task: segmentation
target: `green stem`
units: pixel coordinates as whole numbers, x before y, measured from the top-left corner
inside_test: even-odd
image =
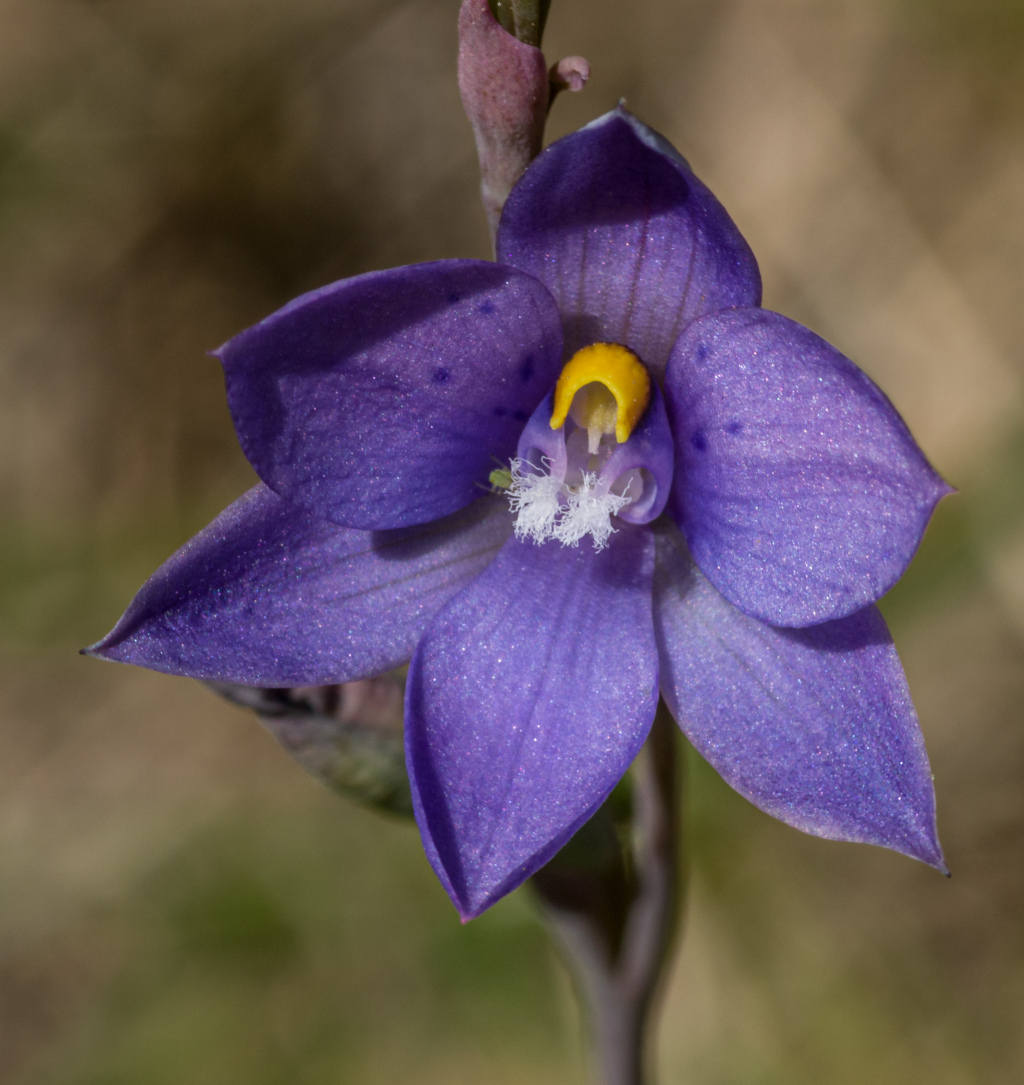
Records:
[[[572,972],[587,1016],[592,1075],[595,1085],[644,1085],[650,1081],[652,1013],[671,953],[681,898],[679,859],[681,784],[677,754],[678,730],[666,707],[661,703],[649,738],[632,772],[628,841],[618,842],[607,832],[615,816],[607,803],[569,845],[532,879],[550,926]]]
[[[551,0],[488,0],[492,13],[503,28],[519,40],[529,45],[540,47]]]

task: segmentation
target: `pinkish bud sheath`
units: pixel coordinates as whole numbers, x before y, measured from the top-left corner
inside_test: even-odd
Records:
[[[504,30],[494,17],[486,0],[463,0],[459,18],[460,43],[458,69],[459,84],[463,105],[474,132],[481,172],[481,195],[493,238],[502,208],[511,188],[530,162],[540,152],[549,99],[549,77],[546,62],[540,49],[521,42]]]

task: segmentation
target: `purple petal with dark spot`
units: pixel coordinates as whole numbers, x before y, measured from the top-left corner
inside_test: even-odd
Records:
[[[400,527],[440,518],[471,502],[497,460],[511,457],[524,422],[556,380],[561,364],[561,335],[555,303],[541,283],[515,270],[485,261],[455,260],[399,268],[355,277],[307,294],[228,342],[218,353],[225,367],[229,405],[243,450],[264,482],[282,496],[341,525],[371,529]]]
[[[903,671],[882,616],[872,605],[846,618],[803,629],[779,629],[748,617],[725,600],[692,563],[679,532],[670,527],[659,532],[655,596],[655,621],[661,661],[661,691],[688,738],[731,786],[766,812],[803,831],[825,838],[882,845],[945,870],[935,826],[935,802],[929,763]]]
[[[802,626],[849,615],[881,597],[903,573],[916,549],[936,503],[951,490],[927,462],[894,407],[864,373],[820,337],[783,316],[756,308],[709,315],[690,325],[673,350],[666,376],[666,400],[676,443],[676,475],[669,509],[685,532],[693,558],[718,590],[745,613],[779,625]]]
[[[539,868],[597,808],[629,766],[649,731],[657,703],[657,656],[650,613],[654,542],[649,529],[626,527],[616,533],[604,551],[509,540],[493,564],[435,617],[412,659],[406,693],[406,754],[417,818],[429,859],[464,919],[477,915]]]
[[[675,340],[687,322],[704,313],[728,307],[760,304],[760,277],[753,254],[724,209],[667,141],[619,108],[547,148],[528,169],[506,201],[497,236],[498,258],[539,278],[557,298],[565,328],[567,355],[596,340],[628,345],[660,378]]]
[[[433,614],[491,561],[511,532],[511,519],[504,501],[485,497],[449,518],[419,527],[375,532],[341,528],[292,505],[260,484],[238,500],[174,555],[148,580],[111,633],[88,651],[92,654],[177,675],[258,686],[291,686],[344,682],[377,674],[407,661]]]

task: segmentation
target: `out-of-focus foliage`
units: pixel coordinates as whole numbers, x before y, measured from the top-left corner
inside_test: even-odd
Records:
[[[344,684],[291,688],[256,688],[230,683],[210,682],[206,685],[231,702],[255,711],[263,724],[293,758],[315,777],[345,797],[364,803],[373,809],[412,818],[413,805],[405,761],[403,737],[404,675],[400,672],[390,672],[380,676]]]
[[[343,801],[297,769],[251,718],[196,684],[80,659],[74,649],[105,633],[149,571],[253,480],[230,429],[218,366],[205,352],[300,291],[344,275],[415,260],[488,254],[471,141],[455,88],[455,0],[11,0],[4,8],[0,63],[0,1077],[20,1085],[124,1085],[128,1083],[533,1082],[583,1080],[568,989],[522,893],[463,929],[429,871],[413,827]],[[806,838],[757,813],[690,757],[691,910],[660,1033],[664,1082],[827,1084],[1017,1082],[1024,1074],[1019,1008],[1024,999],[1024,366],[1024,4],[1014,0],[557,0],[545,36],[550,59],[582,52],[595,71],[585,92],[556,102],[552,138],[610,108],[619,98],[678,145],[731,211],[761,261],[768,304],[812,326],[859,362],[895,400],[933,461],[962,491],[943,504],[910,572],[885,603],[929,740],[951,882],[894,854]]]

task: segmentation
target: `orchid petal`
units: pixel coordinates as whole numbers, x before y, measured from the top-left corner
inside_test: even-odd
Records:
[[[534,275],[552,291],[562,312],[568,355],[594,341],[618,342],[630,347],[659,378],[681,329],[696,316],[727,307],[757,305],[761,295],[759,274],[754,256],[725,210],[664,139],[620,108],[550,146],[529,167],[506,201],[497,236],[498,259]]]
[[[344,526],[372,529],[401,527],[440,518],[471,502],[497,460],[507,460],[514,452],[520,428],[555,381],[561,365],[561,337],[555,303],[542,285],[518,271],[485,261],[452,260],[361,275],[304,295],[225,345],[218,353],[225,367],[229,405],[243,450],[263,481],[280,496]]]
[[[88,651],[94,655],[193,678],[275,687],[345,682],[380,673],[407,661],[432,616],[491,560],[511,531],[511,520],[503,501],[485,497],[447,519],[416,528],[377,532],[340,528],[284,501],[260,484],[239,499],[167,561],[145,584],[111,633]]]
[[[816,334],[784,317],[758,308],[711,314],[690,325],[675,346],[666,375],[666,399],[676,444],[676,473],[670,510],[685,533],[693,558],[720,593],[746,613],[781,626],[803,626],[849,615],[876,600],[896,582],[912,558],[936,503],[951,490],[926,461],[895,408],[863,372]]]
[[[653,539],[648,530],[625,526],[603,551],[509,540],[491,566],[438,614],[421,641],[410,667],[406,698],[406,752],[416,814],[429,860],[464,919],[475,916],[534,872],[589,818],[628,768],[648,733],[657,704],[657,656],[651,618]]]
[[[659,532],[655,596],[655,625],[660,650],[662,694],[689,740],[733,788],[767,813],[803,831],[830,839],[869,843],[891,848],[945,871],[935,825],[935,802],[929,763],[903,671],[883,618],[873,605],[845,618],[804,629],[779,629],[750,618],[727,602],[694,566],[676,529]]]

